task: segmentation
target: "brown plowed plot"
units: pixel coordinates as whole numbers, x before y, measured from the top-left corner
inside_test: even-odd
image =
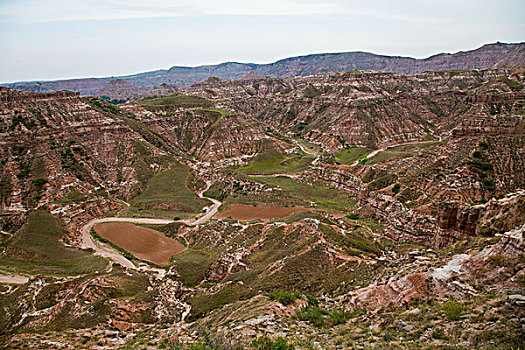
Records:
[[[180,253],[186,249],[182,244],[175,240],[167,237],[158,231],[138,226],[131,223],[114,222],[108,223],[99,223],[94,226],[95,232],[103,238],[130,253],[134,256],[142,260],[148,261],[160,265],[167,265],[170,261],[170,257],[176,254]]]
[[[284,218],[296,212],[305,211],[310,210],[303,207],[289,207],[267,206],[253,206],[241,204],[231,204],[226,211],[223,212],[216,215],[215,218],[220,219],[224,219],[230,217],[237,220],[243,221],[247,221],[256,219],[260,219],[264,221],[267,221],[274,218]]]

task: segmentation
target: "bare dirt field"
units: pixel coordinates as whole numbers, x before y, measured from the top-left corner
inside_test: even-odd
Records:
[[[237,220],[243,221],[247,221],[256,219],[260,219],[264,221],[268,221],[274,218],[284,218],[296,212],[311,210],[303,207],[289,207],[267,206],[253,206],[241,204],[231,204],[227,210],[215,216],[218,219],[224,219],[230,217]]]
[[[160,265],[166,265],[170,262],[170,257],[187,249],[182,244],[175,240],[167,237],[158,231],[138,226],[131,223],[119,222],[108,222],[106,223],[99,223],[94,226],[94,230],[98,235],[130,253],[134,256],[142,260],[148,261]]]

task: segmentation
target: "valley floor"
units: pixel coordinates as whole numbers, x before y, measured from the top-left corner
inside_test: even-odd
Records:
[[[180,93],[118,104],[65,92],[32,94],[2,88],[0,105],[0,197],[2,234],[0,260],[0,342],[5,348],[130,349],[525,349],[525,181],[522,175],[525,167],[523,71],[488,70],[484,71],[439,71],[410,76],[372,72],[353,72],[282,79],[227,81],[211,78]]]

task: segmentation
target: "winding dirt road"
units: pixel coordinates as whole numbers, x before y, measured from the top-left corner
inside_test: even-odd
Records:
[[[193,221],[189,220],[181,221],[190,226],[194,226],[199,225],[204,223],[213,217],[217,212],[219,208],[222,204],[222,202],[212,198],[203,195],[210,187],[213,183],[211,181],[207,181],[204,189],[196,194],[201,198],[206,199],[212,202],[213,204],[212,206],[207,208],[207,210],[204,215]]]
[[[126,258],[114,249],[104,244],[94,241],[90,233],[91,230],[94,225],[99,223],[116,222],[126,222],[130,223],[163,225],[175,222],[174,220],[161,219],[141,218],[106,217],[91,220],[81,228],[81,241],[80,248],[87,249],[89,248],[95,251],[95,253],[105,258],[108,258],[124,267],[135,269],[139,269],[128,259]],[[203,193],[212,185],[208,182],[206,188],[198,193],[198,197],[210,200],[213,203],[202,216],[194,220],[184,220],[180,221],[187,225],[192,226],[203,224],[213,217],[217,212],[222,203],[215,199],[203,196]]]
[[[442,141],[442,137],[440,135],[438,140],[426,141],[416,141],[397,144],[392,145],[372,151],[372,152],[366,155],[366,158],[369,159],[373,158],[375,156],[380,152],[384,151],[390,148],[394,148],[394,147],[410,145],[415,144],[423,144],[435,142],[440,142]],[[359,160],[355,160],[351,165],[352,166],[356,166],[359,164]]]
[[[93,219],[81,228],[81,243],[80,247],[85,249],[89,248],[94,250],[97,254],[103,257],[108,258],[121,265],[129,268],[138,269],[133,263],[122,255],[117,251],[106,245],[94,242],[90,232],[92,227],[97,223],[112,222],[124,222],[144,224],[166,224],[173,223],[173,220],[160,219],[138,218],[107,217],[105,218]],[[203,224],[212,218],[217,212],[222,203],[215,199],[204,196],[203,193],[211,187],[211,182],[207,180],[205,188],[197,193],[198,197],[210,200],[213,204],[207,208],[203,215],[194,220],[182,220],[183,223],[189,226],[194,226]],[[369,159],[377,155],[378,153],[387,149],[387,146],[373,151],[366,156]],[[433,141],[422,142],[418,141],[397,144],[389,147],[393,147],[420,143],[437,142]],[[294,143],[304,152],[310,155],[316,155],[297,142]],[[285,176],[292,177],[292,174],[273,174],[273,176]],[[356,160],[351,166],[355,166],[359,164],[359,160]],[[319,158],[319,156],[313,162],[314,166]],[[22,279],[17,279],[11,278],[11,281],[18,280],[22,281]],[[0,281],[2,281],[2,274],[0,275]],[[8,276],[4,276],[6,280]],[[441,141],[441,136],[438,140]]]
[[[6,275],[4,274],[0,274],[0,284],[23,284],[29,281],[29,277],[13,274]]]
[[[168,224],[174,222],[173,220],[137,218],[129,218],[109,217],[105,218],[93,219],[81,228],[81,243],[80,247],[84,249],[92,249],[99,255],[103,257],[108,258],[125,267],[136,269],[136,266],[129,260],[115,250],[103,244],[99,244],[95,243],[90,233],[92,227],[97,223],[114,222],[123,222],[147,224]]]

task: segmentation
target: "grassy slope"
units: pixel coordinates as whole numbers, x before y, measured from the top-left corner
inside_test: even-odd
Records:
[[[373,151],[371,150],[373,149],[366,147],[352,147],[348,148],[344,148],[335,153],[335,160],[342,164],[350,164],[357,160],[358,160],[360,155],[365,155]]]
[[[310,164],[315,157],[298,153],[291,155],[283,155],[271,150],[260,154],[254,158],[251,162],[239,169],[240,172],[248,174],[267,174],[290,173],[295,173],[304,171]]]
[[[94,255],[88,251],[65,247],[61,240],[66,234],[58,219],[46,211],[36,211],[29,215],[27,221],[22,228],[7,245],[5,254],[0,256],[0,265],[3,269],[32,274],[38,274],[71,275],[82,274],[105,269],[107,261]]]
[[[380,152],[374,157],[368,160],[367,164],[374,164],[396,159],[400,159],[407,158],[413,156],[419,152],[420,150],[441,144],[443,142],[436,141],[438,142],[426,142],[407,145],[402,145],[388,148],[384,151]]]
[[[149,182],[145,190],[138,196],[131,201],[131,207],[121,212],[122,216],[135,216],[172,217],[176,215],[181,215],[200,212],[204,206],[210,205],[209,201],[199,198],[195,193],[188,189],[187,184],[189,173],[189,168],[177,162],[171,169],[156,174]],[[163,205],[166,209],[160,209]]]
[[[264,182],[272,186],[279,187],[284,192],[284,196],[300,197],[302,200],[311,201],[316,203],[316,208],[319,209],[334,211],[341,211],[345,212],[356,208],[356,204],[354,199],[346,193],[330,188],[326,186],[317,184],[311,185],[305,183],[299,182],[287,177],[257,177],[255,180]]]
[[[221,116],[229,115],[234,114],[234,112],[227,110],[219,108],[203,108],[196,111],[197,112],[216,112],[221,114]]]
[[[210,223],[215,234],[210,235],[208,231],[193,232],[195,243],[188,251],[174,258],[174,263],[183,283],[193,286],[206,279],[209,266],[220,257],[227,248],[223,245],[216,245],[217,239],[228,239],[230,247],[255,247],[243,260],[247,269],[234,270],[220,282],[233,282],[225,285],[211,293],[200,292],[186,300],[192,305],[192,319],[220,306],[278,288],[306,291],[316,294],[329,293],[339,288],[351,288],[351,285],[360,284],[373,278],[375,268],[365,263],[350,262],[338,268],[343,261],[330,262],[333,256],[327,254],[314,230],[306,229],[304,225],[284,229],[280,226],[274,226],[266,230],[264,224],[252,225],[242,232],[232,226],[222,226],[218,223]],[[329,246],[337,246],[342,251],[351,256],[374,255],[381,251],[382,247],[365,235],[360,225],[355,225],[356,229],[344,236],[337,233],[330,227],[336,223],[317,213],[295,213],[282,221],[293,223],[308,217],[321,221],[320,227]],[[200,286],[205,287],[215,284],[209,281]],[[369,226],[367,222],[361,220],[363,226]]]

